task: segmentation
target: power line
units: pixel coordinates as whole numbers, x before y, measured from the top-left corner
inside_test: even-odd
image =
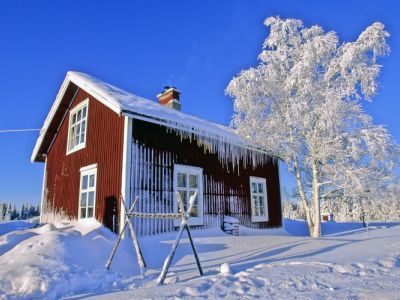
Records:
[[[39,131],[42,129],[7,129],[1,130],[0,128],[0,133],[6,133],[21,132]]]

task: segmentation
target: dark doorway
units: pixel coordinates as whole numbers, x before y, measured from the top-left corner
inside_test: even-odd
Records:
[[[117,231],[118,226],[117,209],[117,200],[115,196],[110,196],[105,199],[105,202],[104,221],[104,225],[112,231],[116,233]]]

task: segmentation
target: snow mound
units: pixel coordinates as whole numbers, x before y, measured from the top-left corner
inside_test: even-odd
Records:
[[[117,261],[113,266],[114,271],[106,272],[104,265],[113,246],[113,241],[104,236],[104,229],[93,224],[76,225],[72,223],[47,224],[37,228],[27,230],[23,233],[13,232],[2,238],[0,242],[0,279],[0,298],[5,296],[12,297],[57,299],[63,296],[77,294],[89,291],[109,291],[119,286],[115,284],[126,273],[133,275],[132,268],[128,268]],[[133,259],[122,249],[118,255],[123,259],[129,261]]]
[[[36,233],[40,234],[44,234],[48,232],[53,231],[57,229],[54,224],[48,223],[50,224],[46,224],[42,226],[35,230]]]
[[[227,263],[223,263],[220,267],[220,273],[223,274],[227,274],[231,273],[230,265]]]

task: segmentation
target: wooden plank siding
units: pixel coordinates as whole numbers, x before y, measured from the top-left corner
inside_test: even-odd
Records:
[[[78,218],[79,196],[80,168],[86,166],[97,163],[97,177],[95,218],[111,229],[114,209],[117,213],[115,219],[118,224],[119,200],[121,192],[122,163],[123,145],[124,117],[117,114],[83,90],[79,88],[74,99],[68,99],[67,103],[72,101],[66,116],[60,126],[59,131],[52,145],[47,154],[47,199],[58,213],[62,211],[71,218]],[[69,111],[86,99],[89,99],[89,103],[87,125],[86,146],[82,149],[66,155],[69,118]]]
[[[133,119],[132,137],[131,198],[139,196],[138,211],[145,212],[173,212],[173,164],[180,164],[199,167],[203,168],[203,199],[204,225],[199,227],[208,227],[220,225],[222,215],[229,215],[238,218],[242,225],[253,228],[281,227],[281,209],[280,190],[278,170],[278,164],[272,159],[264,165],[255,167],[249,166],[245,167],[242,161],[234,170],[232,164],[222,165],[218,159],[217,155],[204,151],[203,147],[199,147],[196,142],[180,136],[160,125]],[[269,218],[269,222],[251,223],[250,176],[266,178]],[[134,224],[140,236],[155,234],[174,230],[173,220],[134,219]]]

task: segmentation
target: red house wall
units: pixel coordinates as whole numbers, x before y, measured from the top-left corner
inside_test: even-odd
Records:
[[[132,146],[131,195],[130,200],[138,196],[137,211],[150,212],[158,211],[173,212],[173,172],[174,164],[179,164],[203,168],[203,227],[211,227],[221,221],[223,215],[232,216],[240,220],[241,225],[253,228],[272,228],[282,226],[281,200],[278,163],[271,157],[265,162],[254,167],[250,164],[245,165],[242,159],[234,168],[232,163],[222,164],[218,158],[217,154],[211,153],[198,145],[194,139],[183,138],[163,126],[135,119],[133,121],[132,136],[134,142]],[[267,197],[269,221],[263,222],[251,222],[251,214],[250,176],[265,178],[267,186]],[[141,220],[136,221],[136,227],[138,235],[146,235],[175,230],[172,220]]]
[[[117,114],[83,90],[79,89],[52,145],[47,154],[46,181],[47,191],[47,200],[54,208],[56,212],[64,211],[71,218],[78,218],[79,198],[80,168],[97,163],[97,180],[95,214],[96,219],[111,228],[113,210],[117,210],[115,219],[118,224],[119,200],[121,189],[122,165],[124,117]],[[86,147],[82,149],[67,155],[67,144],[69,117],[69,111],[86,99],[89,99],[89,104],[86,137]]]

